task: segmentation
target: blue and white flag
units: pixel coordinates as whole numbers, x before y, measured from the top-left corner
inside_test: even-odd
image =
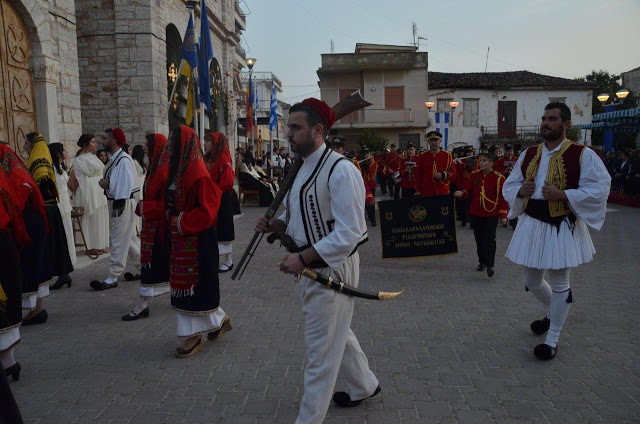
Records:
[[[213,58],[213,51],[208,19],[207,8],[204,0],[201,1],[201,25],[200,42],[198,50],[198,77],[199,99],[201,105],[205,105],[207,110],[211,110],[210,76],[210,63]]]
[[[448,133],[450,118],[450,112],[436,112],[435,115],[436,131],[440,132],[443,137],[443,141],[442,148],[446,150],[448,143]]]
[[[278,116],[277,118],[277,106],[276,89],[273,76],[272,78],[271,87],[270,112],[269,130],[273,132],[277,127]]]

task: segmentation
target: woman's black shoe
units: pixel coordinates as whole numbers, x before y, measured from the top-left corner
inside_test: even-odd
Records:
[[[138,314],[132,311],[131,313],[124,315],[121,317],[123,321],[131,321],[136,320],[139,318],[145,318],[149,317],[150,311],[148,306]]]
[[[492,277],[495,273],[494,269],[491,267],[487,267],[487,273],[488,277]]]
[[[484,271],[485,269],[485,265],[483,264],[479,264],[476,269],[478,271]]]
[[[179,358],[186,358],[192,356],[196,354],[201,350],[202,346],[202,339],[199,339],[195,345],[191,348],[187,350],[180,347],[176,348],[175,356]]]
[[[140,280],[141,278],[141,274],[139,273],[135,274],[135,275],[130,272],[127,272],[123,274],[126,281],[133,281]]]
[[[20,374],[21,370],[21,366],[17,361],[14,365],[6,369],[5,370],[5,374],[7,377],[11,376],[14,382],[15,381],[19,381]]]
[[[67,275],[59,277],[57,281],[51,286],[50,285],[50,290],[56,290],[61,288],[65,285],[67,285],[69,289],[70,288],[72,284],[72,280],[70,276],[67,273]]]
[[[218,269],[219,273],[225,273],[231,271],[233,268],[233,264],[232,264],[229,266],[228,266],[225,264],[223,264],[221,268]]]
[[[48,314],[46,310],[43,309],[36,315],[31,318],[27,319],[23,319],[22,324],[22,326],[25,326],[37,324],[42,324],[46,322],[48,318]]]

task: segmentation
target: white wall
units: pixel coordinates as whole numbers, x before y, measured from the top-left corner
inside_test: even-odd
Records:
[[[498,101],[517,101],[517,111],[516,126],[538,126],[545,107],[549,102],[550,97],[566,97],[565,102],[572,111],[572,125],[578,125],[591,122],[592,108],[592,92],[587,90],[580,91],[572,90],[513,89],[505,90],[461,89],[431,89],[429,95],[429,100],[437,103],[437,99],[452,98],[460,103],[453,114],[452,125],[449,129],[449,144],[456,142],[464,142],[478,148],[480,142],[481,126],[494,127],[498,125]],[[477,126],[463,126],[464,98],[479,99],[479,121]],[[430,114],[430,120],[429,131],[435,129],[434,113],[437,106],[434,106]],[[591,132],[589,132],[585,141],[583,131],[578,142],[590,144]]]

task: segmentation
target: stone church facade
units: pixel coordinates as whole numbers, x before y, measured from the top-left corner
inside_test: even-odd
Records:
[[[184,0],[1,0],[2,33],[0,43],[3,91],[3,100],[0,104],[0,139],[7,142],[20,151],[25,134],[38,130],[50,142],[63,142],[73,157],[76,150],[75,144],[82,133],[102,134],[105,128],[122,127],[130,144],[142,144],[145,133],[154,132],[168,133],[169,112],[180,114],[184,108],[184,88],[179,89],[173,103],[169,103],[169,88],[180,60],[180,48],[189,16]],[[239,75],[244,64],[244,52],[240,46],[241,32],[246,29],[246,19],[236,0],[207,0],[208,16],[216,61],[212,65],[212,92],[217,100],[217,113],[207,119],[210,128],[227,133],[230,143],[234,144],[237,124],[237,110],[245,102]],[[200,24],[200,11],[197,5],[194,12],[196,33]]]

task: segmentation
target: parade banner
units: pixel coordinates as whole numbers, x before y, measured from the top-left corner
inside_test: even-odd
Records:
[[[380,218],[383,259],[425,257],[452,254],[458,252],[456,235],[454,199],[448,195],[384,201],[378,203]]]

